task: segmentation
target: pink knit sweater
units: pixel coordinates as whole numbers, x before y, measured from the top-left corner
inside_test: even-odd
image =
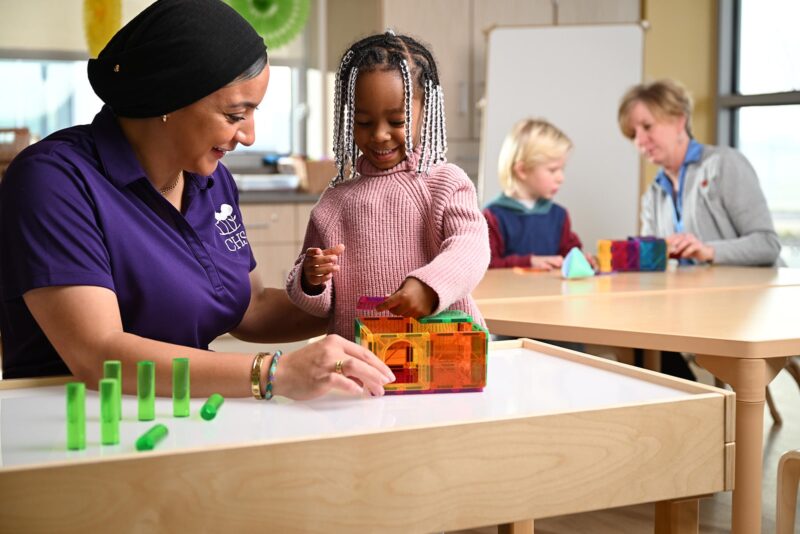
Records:
[[[327,190],[312,211],[302,251],[287,279],[287,291],[292,301],[312,315],[331,318],[328,331],[352,340],[354,336],[354,320],[357,315],[390,315],[355,309],[359,296],[386,296],[397,290],[406,277],[415,277],[431,287],[438,294],[438,307],[434,313],[449,309],[461,310],[471,315],[476,322],[485,323],[470,293],[485,274],[490,258],[487,224],[479,209],[474,186],[461,168],[451,164],[433,165],[428,176],[415,174],[418,152],[391,169],[383,171],[374,167],[362,156],[356,161],[359,177]],[[301,286],[303,258],[308,247],[329,248],[339,243],[345,244],[345,251],[339,258],[340,269],[327,284],[323,292],[317,295],[306,295]]]

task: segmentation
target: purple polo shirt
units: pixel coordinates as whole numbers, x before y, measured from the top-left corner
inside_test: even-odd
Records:
[[[250,301],[249,273],[256,265],[243,225],[235,182],[221,163],[210,177],[186,174],[183,213],[176,210],[149,182],[109,108],[103,108],[91,125],[76,126],[55,133],[22,152],[10,166],[0,188],[0,328],[2,338],[4,378],[65,374],[69,371],[30,314],[21,295],[38,287],[71,285],[100,286],[116,292],[124,331],[144,337],[205,350],[213,339],[239,324]]]

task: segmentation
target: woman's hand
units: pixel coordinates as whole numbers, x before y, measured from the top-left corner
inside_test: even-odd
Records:
[[[563,257],[559,256],[540,256],[530,255],[530,262],[532,268],[548,271],[560,268],[563,262]]]
[[[431,314],[436,308],[438,304],[438,296],[435,291],[426,284],[414,277],[410,277],[405,279],[400,288],[391,295],[384,301],[376,307],[376,311],[388,311],[396,315],[407,317],[420,318]]]
[[[675,257],[683,259],[694,259],[700,262],[713,262],[715,253],[714,248],[704,243],[691,233],[676,233],[666,238],[668,253],[671,257]]]
[[[342,243],[328,249],[312,248],[308,248],[303,263],[303,283],[305,287],[313,287],[322,285],[332,278],[333,273],[339,270],[338,260],[338,256],[344,252],[345,247]]]
[[[384,392],[383,386],[395,380],[393,373],[384,363],[368,350],[337,335],[328,335],[323,339],[283,356],[277,368],[273,388],[273,393],[297,400],[305,400],[321,396],[334,388],[354,395],[368,394],[374,396],[382,396]]]

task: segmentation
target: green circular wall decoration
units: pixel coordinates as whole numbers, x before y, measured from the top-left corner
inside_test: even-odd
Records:
[[[291,42],[302,30],[308,18],[310,7],[310,0],[227,0],[228,4],[244,17],[264,39],[268,47],[272,49],[277,49]]]

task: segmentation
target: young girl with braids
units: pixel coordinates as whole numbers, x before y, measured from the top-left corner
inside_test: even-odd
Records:
[[[389,32],[359,40],[345,52],[336,76],[334,112],[334,149],[338,173],[311,213],[303,249],[287,279],[287,292],[294,303],[311,314],[330,317],[328,331],[352,340],[359,296],[388,296],[375,311],[417,318],[451,309],[464,311],[483,325],[483,319],[470,294],[485,273],[490,257],[487,226],[478,206],[475,188],[462,169],[445,161],[446,137],[443,95],[434,59],[428,49],[410,37]]]

